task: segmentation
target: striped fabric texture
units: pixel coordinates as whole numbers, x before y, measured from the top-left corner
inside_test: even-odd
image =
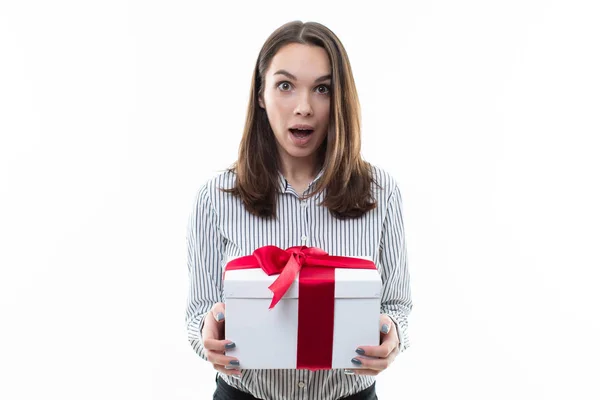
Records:
[[[396,181],[389,173],[372,164],[374,178],[382,188],[373,185],[373,195],[379,206],[356,219],[338,220],[324,207],[317,204],[323,199],[323,192],[303,201],[281,173],[276,219],[269,220],[254,216],[246,211],[240,199],[222,192],[218,188],[232,188],[235,181],[235,174],[227,171],[218,174],[202,185],[195,196],[187,227],[189,289],[185,319],[189,342],[196,353],[206,361],[201,335],[204,319],[214,303],[223,302],[222,274],[226,257],[250,255],[256,248],[267,245],[274,245],[283,249],[300,245],[321,248],[333,256],[369,256],[376,265],[382,280],[381,312],[390,316],[397,328],[401,353],[409,347],[408,318],[412,305],[402,209],[402,197]],[[370,376],[348,375],[341,369],[317,371],[282,369],[278,370],[243,370],[241,379],[218,373],[228,384],[261,399],[283,399],[306,400],[311,399],[334,400],[359,392],[372,384],[376,378]],[[322,169],[304,193],[309,192],[322,174]]]

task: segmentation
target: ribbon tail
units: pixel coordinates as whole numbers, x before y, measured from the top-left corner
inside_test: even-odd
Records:
[[[286,265],[278,277],[268,288],[274,293],[272,301],[269,308],[270,309],[274,308],[276,304],[280,301],[294,281],[300,269],[300,265],[294,256],[292,255],[289,259]]]
[[[282,293],[273,291],[274,295],[273,296],[272,301],[270,304],[269,309],[273,309],[276,306],[283,296],[283,294]]]

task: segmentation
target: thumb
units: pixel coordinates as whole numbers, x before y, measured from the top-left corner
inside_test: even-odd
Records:
[[[225,304],[221,302],[214,304],[211,310],[211,313],[217,323],[222,322],[224,321],[225,317]]]
[[[380,332],[385,335],[389,333],[391,326],[392,328],[392,322],[391,318],[387,315],[385,314],[381,314],[380,319]]]

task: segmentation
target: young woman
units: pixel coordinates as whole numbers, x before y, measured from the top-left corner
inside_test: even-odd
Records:
[[[217,389],[213,399],[376,399],[374,376],[387,368],[397,355],[409,346],[407,318],[412,308],[402,212],[402,199],[397,183],[388,173],[361,159],[360,107],[348,56],[337,36],[319,23],[294,21],[281,26],[267,40],[260,52],[254,72],[246,122],[237,160],[231,168],[209,180],[198,191],[188,225],[188,263],[190,282],[186,320],[190,342],[196,353],[213,364],[217,372]],[[301,245],[323,249],[330,255],[349,256],[371,256],[382,278],[381,317],[381,345],[357,348],[352,363],[365,369],[340,370],[238,370],[239,360],[225,355],[225,350],[236,346],[224,337],[225,311],[222,295],[222,275],[225,257],[251,255],[255,248],[273,244],[283,249]]]

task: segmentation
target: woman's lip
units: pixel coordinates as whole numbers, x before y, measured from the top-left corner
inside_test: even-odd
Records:
[[[312,130],[316,129],[314,127],[306,124],[296,124],[289,128],[290,129],[299,129]]]
[[[310,132],[314,132],[314,129],[302,129],[294,128],[290,128],[287,130],[291,132],[292,130],[309,132],[310,130]]]

